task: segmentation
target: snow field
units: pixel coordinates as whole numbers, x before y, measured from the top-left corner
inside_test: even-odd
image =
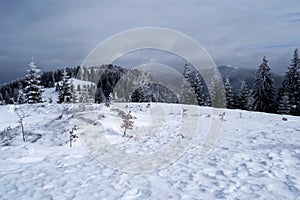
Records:
[[[289,121],[282,121],[282,115],[277,115],[242,111],[238,110],[219,110],[226,113],[222,134],[214,148],[204,160],[200,153],[205,135],[213,117],[218,120],[218,116],[212,115],[212,108],[192,107],[199,110],[199,115],[190,116],[199,118],[198,133],[193,139],[185,154],[168,167],[148,173],[127,173],[109,167],[101,163],[90,154],[85,144],[80,142],[81,138],[70,148],[68,143],[69,139],[69,130],[75,125],[80,126],[78,131],[80,138],[84,129],[79,123],[86,124],[93,122],[99,129],[104,130],[106,138],[119,149],[128,152],[138,152],[142,154],[159,151],[174,139],[178,137],[175,133],[178,129],[182,111],[180,105],[170,104],[151,104],[151,108],[146,108],[147,104],[129,104],[129,108],[132,112],[135,129],[127,133],[136,137],[130,138],[122,138],[123,133],[119,126],[123,122],[116,111],[111,111],[118,105],[108,108],[102,105],[88,105],[78,113],[83,117],[72,120],[73,111],[80,108],[65,104],[19,105],[29,116],[24,119],[26,132],[31,134],[32,139],[27,135],[28,142],[23,143],[16,117],[11,106],[0,106],[0,131],[11,125],[11,130],[7,133],[14,133],[15,137],[10,142],[9,146],[0,145],[0,199],[297,199],[300,195],[300,117],[286,116]],[[42,135],[37,141],[32,143],[35,135]],[[164,119],[154,117],[165,115]],[[63,113],[62,119],[57,118]],[[151,112],[155,113],[151,119]]]

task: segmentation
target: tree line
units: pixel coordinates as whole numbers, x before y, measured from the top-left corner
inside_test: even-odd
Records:
[[[26,71],[29,73],[25,77],[18,80],[7,83],[0,85],[0,104],[5,104],[24,103],[25,101],[25,94],[28,88],[26,87],[36,87],[32,85],[36,85],[40,86],[40,89],[44,88],[48,88],[55,87],[58,82],[62,81],[64,71],[66,71],[69,77],[76,77],[77,72],[80,68],[79,66],[75,67],[72,68],[68,67],[64,69],[58,69],[54,71],[42,72],[40,75],[40,71],[35,64],[33,60],[28,64],[30,69]]]
[[[191,104],[194,102],[201,106],[223,105],[230,109],[239,109],[283,114],[300,115],[300,61],[297,48],[295,50],[293,56],[285,74],[282,84],[277,93],[275,93],[274,82],[271,73],[271,68],[266,57],[263,57],[262,62],[256,71],[254,85],[248,86],[245,81],[241,81],[239,89],[233,90],[232,86],[229,79],[222,80],[217,76],[212,76],[210,84],[205,84],[201,75],[192,65],[187,62],[185,63],[182,83],[181,94],[174,92],[169,88],[162,84],[151,82],[152,78],[150,74],[138,69],[128,70],[111,64],[100,67],[79,67],[69,68],[49,72],[45,72],[40,75],[38,69],[32,60],[29,64],[30,68],[26,77],[17,81],[6,84],[0,85],[0,101],[2,104],[25,103],[36,103],[43,102],[41,95],[43,88],[55,87],[58,94],[57,103],[82,102],[102,103],[112,99],[125,102],[153,102],[176,103],[184,103]],[[75,87],[70,78],[72,78],[91,82],[95,84],[78,85]],[[222,88],[226,95],[220,96]]]

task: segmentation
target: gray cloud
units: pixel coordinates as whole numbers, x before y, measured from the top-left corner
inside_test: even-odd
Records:
[[[300,7],[298,0],[276,1],[267,0],[263,1],[230,0],[222,1],[217,0],[207,1],[192,0],[188,1],[158,0],[151,0],[141,1],[137,0],[119,1],[70,1],[50,0],[42,1],[2,0],[0,4],[0,22],[1,26],[0,39],[0,68],[1,72],[0,83],[14,79],[26,73],[28,61],[34,56],[39,66],[44,70],[49,70],[66,66],[75,66],[80,65],[85,56],[99,43],[108,37],[121,31],[141,27],[152,26],[170,28],[184,33],[196,40],[206,49],[218,65],[227,64],[240,67],[256,67],[264,55],[269,56],[270,63],[274,63],[273,70],[279,74],[286,70],[281,65],[288,65],[294,48],[300,47],[300,29],[298,25],[300,17],[299,13]],[[161,57],[162,60],[166,59],[173,64],[174,60],[167,57]]]

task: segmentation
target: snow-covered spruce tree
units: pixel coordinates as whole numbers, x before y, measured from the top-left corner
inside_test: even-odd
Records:
[[[211,79],[211,84],[209,88],[210,92],[211,105],[214,107],[220,108],[224,108],[226,105],[226,95],[223,88],[223,81],[220,75],[217,75],[220,73],[216,70],[215,70]]]
[[[281,88],[278,93],[278,99],[277,97],[278,104],[277,113],[282,114],[290,114],[291,110],[291,105],[289,99],[289,97],[286,91],[283,90],[283,88]]]
[[[249,92],[247,84],[246,85],[245,81],[241,81],[241,85],[239,93],[237,100],[237,107],[240,109],[245,110],[249,110]]]
[[[150,90],[150,85],[149,83],[151,79],[151,75],[148,73],[142,68],[138,69],[137,69],[130,71],[131,75],[131,79],[129,79],[131,83],[127,84],[128,80],[121,78],[122,83],[121,81],[122,86],[126,86],[125,87],[130,85],[131,88],[135,88],[135,91],[133,91],[131,97],[131,101],[136,102],[150,102],[151,100],[151,93],[153,93],[154,92]],[[118,94],[123,93],[123,88],[120,88],[119,84],[117,89],[118,93]],[[160,92],[156,90],[155,92],[159,93]],[[124,85],[123,83],[124,81]]]
[[[20,104],[22,104],[26,103],[26,99],[25,95],[23,91],[24,91],[23,87],[23,83],[22,85],[20,81],[18,84],[18,90],[17,99],[14,101]]]
[[[199,106],[203,106],[204,105],[204,101],[203,88],[202,78],[199,72],[197,71],[193,82],[193,86],[194,90],[197,100]]]
[[[150,96],[151,96],[150,87],[148,83],[150,82],[151,78],[149,73],[147,73],[144,69],[140,69],[137,77],[138,85],[142,85],[141,90],[139,98],[140,102],[147,102],[151,101]]]
[[[182,88],[182,92],[181,103],[186,104],[195,104],[196,102],[196,97],[195,93],[191,84],[191,64],[189,62],[185,61],[184,70],[184,75]]]
[[[96,89],[95,85],[91,84],[92,85],[83,85],[83,86],[80,92],[79,91],[79,95],[78,98],[80,103],[93,103],[97,100],[95,100],[95,95]],[[106,98],[105,99],[106,101]]]
[[[60,86],[58,82],[57,82],[55,87],[55,91],[58,92],[60,90]]]
[[[26,102],[26,98],[21,88],[19,91],[19,93],[17,98],[17,102],[20,104],[22,104]]]
[[[71,81],[71,89],[73,96],[73,103],[79,103],[79,91],[78,93],[77,88],[76,90],[72,80]]]
[[[291,63],[285,75],[282,87],[283,91],[288,95],[291,108],[291,114],[296,115],[300,115],[300,60],[298,55],[298,51],[299,50],[295,49],[293,57],[291,60]]]
[[[208,93],[206,93],[204,99],[205,97],[204,106],[209,107],[211,107],[211,101],[210,94]]]
[[[26,86],[24,90],[25,98],[25,102],[28,103],[32,104],[35,103],[39,103],[43,102],[42,97],[42,91],[43,93],[42,87],[40,84],[40,74],[39,76],[40,69],[38,69],[33,60],[33,58],[29,64],[30,70],[29,68],[28,73],[26,76]]]
[[[58,99],[57,103],[69,103],[73,102],[73,94],[72,90],[70,77],[68,75],[66,71],[64,71],[63,74],[63,79],[59,88],[58,94],[59,92]]]
[[[106,98],[101,87],[97,87],[96,89],[95,96],[95,103],[100,103],[105,102]]]
[[[270,68],[268,64],[268,60],[264,56],[263,58],[263,62],[259,67],[256,73],[256,77],[253,88],[252,93],[253,100],[253,104],[252,106],[255,111],[269,112],[273,112],[275,110],[273,109],[274,103],[274,83],[273,79],[271,75]]]
[[[228,78],[226,79],[225,80],[224,84],[226,96],[226,107],[230,109],[234,109],[235,108],[234,93],[232,91],[232,87],[230,82]]]
[[[4,101],[2,93],[0,91],[0,105],[4,105]]]

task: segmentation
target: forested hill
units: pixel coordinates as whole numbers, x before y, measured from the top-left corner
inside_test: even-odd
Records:
[[[224,81],[227,77],[229,79],[231,83],[233,88],[239,89],[241,81],[245,81],[248,86],[252,86],[254,84],[255,78],[256,69],[248,68],[237,68],[229,66],[223,65],[222,66],[218,66],[218,68],[222,76],[222,77]],[[275,73],[272,73],[272,77],[274,80],[274,85],[276,92],[282,86],[283,76],[281,76]]]
[[[240,87],[241,81],[245,81],[249,87],[253,85],[255,79],[255,75],[256,69],[244,68],[237,68],[229,66],[223,65],[218,67],[223,79],[229,78],[230,81],[235,92],[239,92],[238,91]],[[55,83],[61,81],[63,76],[63,72],[65,69],[70,77],[76,78],[77,73],[80,68],[79,66],[72,68],[68,67],[64,69],[54,70],[56,71],[41,72],[41,85],[46,88],[55,87]],[[25,78],[16,80],[9,83],[5,83],[0,85],[0,100],[5,100],[8,102],[9,99],[17,94],[19,89],[24,88],[25,84]],[[272,76],[274,80],[274,85],[276,92],[280,88],[283,80],[283,76],[278,75],[272,72]],[[114,74],[120,74],[115,77],[119,78],[119,76],[125,73],[126,69],[116,66],[110,65],[109,71],[114,72]],[[81,76],[78,78],[88,80],[89,76],[93,76],[94,70],[85,70],[88,68],[83,68],[82,71],[86,71],[84,77]],[[101,80],[105,79],[105,76]]]
[[[156,102],[173,103],[177,103],[182,102],[182,99],[178,99],[178,94],[174,94],[172,89],[160,84],[144,84],[136,82],[135,78],[142,76],[145,80],[152,75],[138,70],[131,72],[132,77],[128,76],[128,70],[119,66],[115,66],[110,64],[99,67],[77,67],[61,69],[47,72],[42,72],[40,76],[40,83],[42,87],[47,88],[55,87],[59,90],[65,72],[68,77],[87,81],[94,82],[94,86],[88,86],[84,89],[89,91],[89,101],[93,101],[96,103],[106,102],[113,92],[116,85],[122,76],[125,75],[123,79],[127,79],[140,87],[133,92],[130,96],[127,91],[120,91],[124,94],[117,94],[122,96],[122,101],[143,102],[148,102],[152,101]],[[225,84],[226,102],[228,108],[237,108],[247,110],[256,110],[252,107],[253,103],[253,87],[257,78],[257,70],[253,69],[240,68],[236,68],[228,66],[219,66],[218,68]],[[184,72],[182,78],[190,84],[195,92],[199,106],[211,106],[212,94],[208,94],[208,89],[200,74],[196,72],[194,67],[189,64],[184,66]],[[7,104],[20,103],[19,98],[27,83],[25,78],[0,86],[0,104]],[[280,88],[282,87],[283,77],[273,73],[269,73],[274,84],[274,96],[271,103],[275,108],[270,111],[265,112],[278,112],[280,100],[283,96],[283,108],[284,112],[289,112],[290,108],[289,104],[285,99],[286,93],[280,95]],[[76,87],[74,91],[81,93]],[[212,90],[218,91],[218,87]]]

